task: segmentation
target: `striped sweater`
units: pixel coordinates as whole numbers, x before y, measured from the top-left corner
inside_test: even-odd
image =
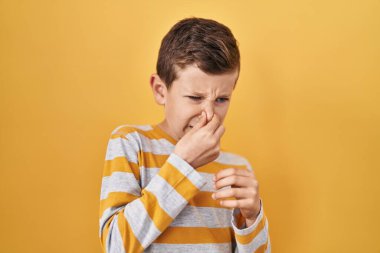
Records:
[[[211,195],[214,191],[213,186],[213,175],[220,170],[231,167],[252,170],[247,160],[240,156],[222,151],[216,160],[199,168],[195,169],[180,157],[173,153],[176,141],[156,125],[147,125],[135,126],[125,125],[117,128],[113,131],[109,140],[105,159],[100,198],[100,208],[99,235],[103,251],[108,253],[131,252],[163,252],[167,253],[184,252],[237,252],[241,253],[252,252],[270,252],[271,248],[268,229],[268,222],[263,211],[263,205],[256,222],[246,229],[244,219],[238,209],[227,208],[220,206],[218,201],[212,199]]]

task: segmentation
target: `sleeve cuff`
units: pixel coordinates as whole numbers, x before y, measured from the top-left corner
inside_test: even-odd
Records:
[[[174,153],[171,153],[167,161],[172,165],[175,167],[185,176],[199,189],[204,186],[207,182],[205,178],[198,172],[192,166],[179,156]]]
[[[246,226],[245,221],[242,227],[238,228],[237,221],[237,217],[240,216],[241,216],[240,209],[238,208],[234,208],[233,211],[232,219],[231,220],[233,229],[236,234],[244,236],[249,234],[256,230],[256,229],[262,220],[263,218],[263,204],[261,198],[260,201],[261,203],[260,207],[260,211],[255,221],[251,226],[247,227]]]

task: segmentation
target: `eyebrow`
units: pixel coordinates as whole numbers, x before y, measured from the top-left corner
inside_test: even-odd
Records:
[[[196,96],[205,97],[205,94],[204,94],[197,92],[193,92],[189,91],[189,93],[191,93]],[[228,97],[231,95],[225,94],[221,95],[217,97]]]

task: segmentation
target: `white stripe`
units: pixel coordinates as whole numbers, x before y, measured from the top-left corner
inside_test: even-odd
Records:
[[[139,168],[140,174],[141,187],[144,188],[147,186],[154,177],[155,176],[159,173],[160,168],[145,168],[144,166],[140,166]]]
[[[206,183],[205,179],[189,164],[184,160],[180,157],[174,153],[172,153],[169,157],[167,161],[168,162],[170,163],[180,171],[183,175],[187,177],[187,179],[191,181],[193,185],[194,185],[199,189],[203,187]]]
[[[271,253],[271,247],[270,236],[268,232],[268,239],[267,248],[265,252],[266,253]]]
[[[240,210],[239,208],[235,208],[233,209],[231,222],[233,226],[233,228],[236,234],[244,236],[245,235],[247,235],[254,231],[258,225],[259,225],[263,218],[263,204],[261,201],[261,207],[258,215],[255,221],[250,227],[243,229],[238,229],[236,225],[235,218],[236,217],[237,217],[240,212]]]
[[[227,152],[220,152],[220,153],[219,157],[214,161],[216,162],[228,165],[239,165],[246,166],[250,168],[249,162],[243,157],[239,155]]]
[[[201,227],[218,228],[222,228],[231,227],[231,223],[230,221],[232,214],[232,210],[224,208],[202,207],[198,207],[187,205],[180,213],[170,225],[172,227]]]
[[[267,242],[268,236],[268,223],[266,223],[265,227],[261,230],[251,242],[247,244],[240,244],[237,240],[237,245],[239,249],[239,253],[254,252],[261,246]]]
[[[105,160],[112,160],[117,157],[126,157],[129,162],[138,163],[138,154],[139,148],[138,143],[134,140],[127,140],[123,138],[119,138],[109,139]]]
[[[160,230],[157,228],[151,219],[144,206],[140,199],[136,199],[136,200],[130,203],[126,207],[125,212],[125,216],[134,234],[143,247],[146,248],[161,234]]]
[[[146,187],[154,176],[159,173],[160,168],[156,168],[150,167],[152,168],[146,168],[143,166],[141,166],[140,169],[141,187],[144,188]],[[213,178],[214,174],[213,173],[197,172],[205,179],[206,183],[206,184],[201,187],[200,191],[205,192],[215,192],[214,188],[213,187]]]
[[[158,202],[160,206],[169,216],[173,218],[177,216],[180,211],[188,204],[187,200],[180,194],[164,179],[160,175],[156,175],[155,179],[152,179],[145,189],[150,192],[156,197]]]
[[[153,243],[150,247],[146,249],[147,250],[143,252],[152,253],[166,253],[171,252],[169,253],[182,252],[208,252],[227,253],[231,253],[232,251],[232,247],[231,243],[212,243],[208,244],[204,243],[200,244],[169,244]]]
[[[99,221],[99,237],[101,237],[104,227],[109,218],[120,210],[124,208],[124,206],[120,206],[122,207],[112,207],[108,208],[103,212],[102,216]]]
[[[107,198],[109,193],[114,192],[123,192],[131,194],[137,196],[141,196],[141,189],[133,173],[127,172],[114,172],[110,175],[112,176],[107,176],[103,177],[102,182],[101,195],[100,199],[102,200]]]
[[[137,132],[131,132],[133,133],[129,133],[125,136],[128,140],[132,140],[133,139],[138,141],[140,145],[140,150],[144,152],[149,152],[154,154],[163,155],[168,155],[173,151],[175,146],[166,139],[165,138],[155,139],[151,139]]]
[[[128,160],[137,163],[137,153],[140,151],[144,152],[148,152],[159,155],[170,155],[173,151],[175,147],[171,142],[164,138],[156,139],[151,139],[135,131],[124,135],[126,139],[122,138],[116,138],[109,141],[106,160],[111,160],[115,157],[124,156],[128,158]],[[250,163],[245,158],[241,156],[236,154],[222,151],[215,161],[216,162],[228,165],[236,165],[247,166],[248,170],[252,170]],[[134,155],[130,152],[133,151]]]
[[[109,140],[107,150],[106,156],[105,160],[112,160],[117,157],[127,157],[127,160],[131,162],[138,163],[138,154],[140,151],[145,152],[149,152],[158,155],[170,155],[175,147],[174,145],[167,140],[163,138],[159,139],[150,139],[144,136],[137,132],[132,132],[134,133],[129,133],[124,136],[126,138],[120,138],[122,137],[111,139]]]
[[[125,128],[131,128],[133,129],[127,129],[131,131],[135,130],[133,128],[134,128],[144,131],[149,131],[153,129],[151,125],[136,125],[124,124],[126,125],[121,125],[115,128],[112,132],[112,134],[113,134],[117,133],[120,129]]]
[[[118,216],[115,216],[110,225],[110,228],[109,233],[107,237],[106,244],[107,253],[125,253],[125,249],[124,247],[122,238],[119,230],[118,223]]]
[[[143,131],[148,131],[153,130],[152,126],[150,125],[129,125],[129,127],[136,128]]]

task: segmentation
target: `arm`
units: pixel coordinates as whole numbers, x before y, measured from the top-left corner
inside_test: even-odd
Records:
[[[205,183],[205,179],[186,162],[175,154],[171,154],[156,176],[152,178],[146,188],[141,189],[138,182],[139,174],[138,155],[140,151],[135,141],[127,139],[124,135],[112,135],[108,145],[101,190],[100,217],[100,228],[99,235],[104,252],[142,252],[164,231],[187,204],[189,199],[193,197]]]
[[[271,250],[269,237],[268,222],[263,211],[262,201],[259,196],[259,186],[255,175],[249,163],[245,159],[243,160],[246,165],[246,169],[228,168],[220,171],[216,174],[214,179],[216,192],[212,195],[214,199],[221,199],[220,204],[226,207],[233,208],[232,226],[233,228],[236,241],[236,246],[235,253],[256,252],[270,252]],[[226,199],[231,197],[234,199]]]
[[[236,242],[236,246],[235,253],[247,252],[264,253],[271,253],[271,247],[269,233],[269,224],[264,212],[262,202],[261,200],[261,206],[260,211],[255,221],[250,226],[246,227],[246,222],[245,218],[241,215],[239,207],[234,209],[233,210],[232,224],[235,235]]]

